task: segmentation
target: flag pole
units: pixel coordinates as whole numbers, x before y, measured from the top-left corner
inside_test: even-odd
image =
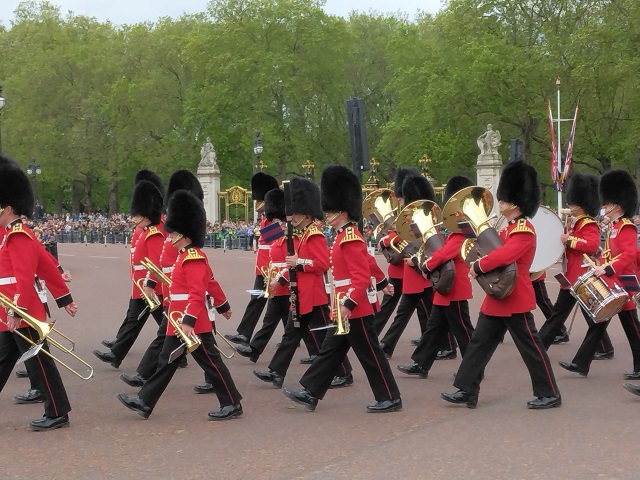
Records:
[[[559,77],[556,79],[557,91],[557,151],[556,153],[557,157],[558,175],[560,180],[562,180],[564,169],[562,162],[561,137],[561,133],[560,128],[561,124],[560,105],[560,89],[561,81]],[[558,203],[557,212],[558,216],[560,216],[562,205],[562,183],[559,183],[557,193],[557,205]]]

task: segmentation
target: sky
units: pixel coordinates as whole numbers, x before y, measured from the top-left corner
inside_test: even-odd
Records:
[[[54,0],[49,0],[53,5],[60,6],[63,18],[68,11],[72,11],[77,15],[95,17],[100,21],[110,20],[113,24],[136,23],[146,21],[152,21],[164,16],[178,17],[183,13],[194,13],[206,11],[207,0]],[[411,20],[419,10],[434,14],[442,7],[442,0],[326,0],[325,11],[330,14],[347,17],[350,11],[354,10],[365,12],[372,10],[382,13],[394,13],[399,11],[407,14]],[[20,0],[0,0],[0,21],[8,27],[14,11]]]

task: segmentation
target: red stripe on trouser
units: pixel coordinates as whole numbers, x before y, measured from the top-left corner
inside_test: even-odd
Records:
[[[463,320],[460,306],[460,302],[457,302],[458,315],[458,319],[459,319],[461,324],[464,329],[464,330],[467,335],[467,339],[470,340],[470,335],[466,326]]]
[[[371,343],[366,331],[364,323],[364,320],[361,316],[360,320],[362,325],[362,330],[369,346],[372,354],[382,378],[390,400],[393,399],[390,390],[383,372]]]
[[[532,342],[539,354],[546,371],[548,379],[550,383],[554,396],[558,394],[555,388],[554,383],[551,377],[547,364],[544,359],[544,355],[543,355],[535,341],[532,333],[529,327],[525,313],[523,316],[526,328],[529,333]]]
[[[325,309],[322,309],[321,307],[321,312],[325,325],[327,325],[329,323],[325,315]],[[340,366],[340,367],[345,377],[348,373],[343,361]],[[318,353],[319,351],[321,349],[318,349]]]
[[[213,368],[217,371],[220,378],[233,405],[235,405],[235,400],[228,387],[221,373],[215,364],[209,356],[207,351],[208,350],[204,349],[204,352],[206,356]]]
[[[39,352],[36,356],[42,372],[46,387],[49,393],[49,396],[54,409],[55,417],[59,417],[57,408],[54,397],[51,390],[46,373],[41,361],[40,354]],[[31,329],[28,327],[27,331],[31,340],[36,343],[32,336]]]

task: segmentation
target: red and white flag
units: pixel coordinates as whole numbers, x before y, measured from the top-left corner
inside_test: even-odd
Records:
[[[577,119],[578,113],[578,105],[576,108],[572,125],[572,128],[567,148],[567,156],[564,169],[562,173],[561,183],[565,182],[569,173],[571,163],[573,146]]]
[[[555,134],[553,122],[553,116],[550,101],[548,101],[548,109],[549,125],[551,138],[552,150],[551,169],[550,171],[551,177],[554,183],[554,187],[557,191],[560,181],[560,177],[557,150],[555,139]]]

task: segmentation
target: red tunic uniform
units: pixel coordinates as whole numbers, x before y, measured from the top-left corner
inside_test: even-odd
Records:
[[[140,263],[146,257],[156,265],[160,265],[160,258],[165,237],[163,232],[158,226],[149,226],[143,228],[139,238],[136,243],[135,247],[131,248],[130,258],[131,262],[131,278],[134,284],[132,286],[132,298],[137,299],[141,298],[141,293],[139,289],[135,284],[140,279],[145,279],[147,272],[146,268]]]
[[[365,241],[362,235],[355,226],[350,225],[339,229],[331,249],[331,265],[336,294],[342,293],[341,302],[350,309],[352,318],[360,318],[374,314],[373,305],[368,301],[367,290],[371,285],[371,269],[369,264],[357,261],[364,255],[368,255]]]
[[[430,282],[420,273],[417,272],[413,267],[409,265],[405,262],[403,262],[404,266],[403,282],[402,287],[402,294],[408,294],[421,293],[427,288],[431,286]]]
[[[298,314],[303,315],[312,311],[315,306],[327,305],[328,301],[323,275],[330,267],[329,251],[325,236],[315,224],[311,223],[299,236],[299,241],[294,237],[294,246],[298,258],[296,270],[296,275],[299,294],[298,299]],[[282,272],[280,283],[288,282],[289,278],[288,269]]]
[[[272,242],[270,250],[270,258],[269,269],[270,267],[271,278],[279,278],[286,274],[287,266],[285,262],[285,258],[287,254],[286,237],[282,237]],[[273,296],[288,296],[291,294],[287,283],[278,283]]]
[[[509,222],[500,232],[500,236],[504,244],[480,259],[476,264],[481,272],[488,272],[498,267],[509,265],[515,261],[517,266],[517,276],[515,285],[511,294],[504,299],[498,300],[487,295],[481,306],[481,312],[490,316],[509,317],[515,313],[524,313],[532,311],[536,306],[535,295],[529,273],[536,249],[536,234],[533,225],[526,218],[518,218]]]
[[[172,283],[170,289],[170,296],[169,315],[177,310],[183,314],[182,321],[187,325],[193,326],[196,334],[199,334],[212,331],[212,324],[207,306],[207,294],[213,298],[213,306],[221,313],[229,309],[227,299],[219,284],[214,278],[206,256],[200,248],[190,247],[181,249],[175,263],[172,275]],[[170,323],[168,324],[167,335],[175,335],[175,331]]]
[[[35,236],[29,227],[18,221],[5,228],[5,234],[0,251],[0,292],[12,299],[16,306],[27,311],[30,315],[39,320],[43,321],[47,318],[44,305],[40,299],[34,286],[35,274],[46,282],[59,307],[66,306],[72,302],[67,286],[61,277],[55,261],[40,242],[36,240]],[[7,313],[5,309],[0,309],[0,317],[5,322]],[[0,331],[7,331],[6,325],[0,323]],[[26,323],[21,322],[18,328],[28,327]]]
[[[566,243],[565,250],[567,264],[565,276],[573,286],[577,279],[587,271],[587,267],[581,266],[584,264],[583,253],[592,256],[598,251],[600,240],[600,230],[596,221],[587,215],[583,215],[574,219],[568,231],[569,237]],[[561,286],[562,290],[570,288],[565,286]]]
[[[399,265],[388,264],[388,274],[389,278],[402,279],[404,274],[404,263],[397,264]],[[391,245],[395,245],[401,242],[401,238],[397,234],[396,232],[391,232],[381,240],[382,245],[387,248],[391,248]]]
[[[259,236],[258,243],[258,250],[256,258],[256,264],[255,271],[256,275],[262,275],[263,269],[265,270],[268,268],[270,257],[269,250],[270,252],[270,243],[265,242],[263,234]],[[263,214],[261,218],[260,226],[260,230],[261,230],[271,224],[272,222],[267,220],[265,215]]]
[[[454,283],[450,291],[445,295],[441,294],[434,290],[433,305],[448,306],[451,301],[462,301],[472,298],[472,286],[468,275],[469,269],[461,255],[461,248],[465,238],[462,233],[452,232],[447,238],[443,247],[439,248],[424,264],[425,268],[430,271],[434,271],[437,267],[450,260],[454,260],[455,272],[455,278]]]
[[[632,221],[624,217],[618,219],[611,224],[605,244],[601,260],[601,264],[605,269],[605,276],[601,277],[610,287],[613,287],[614,283],[621,287],[620,275],[635,275],[637,268],[636,262],[637,248],[637,233],[635,225]],[[622,309],[624,311],[633,310],[637,307],[631,297]]]

